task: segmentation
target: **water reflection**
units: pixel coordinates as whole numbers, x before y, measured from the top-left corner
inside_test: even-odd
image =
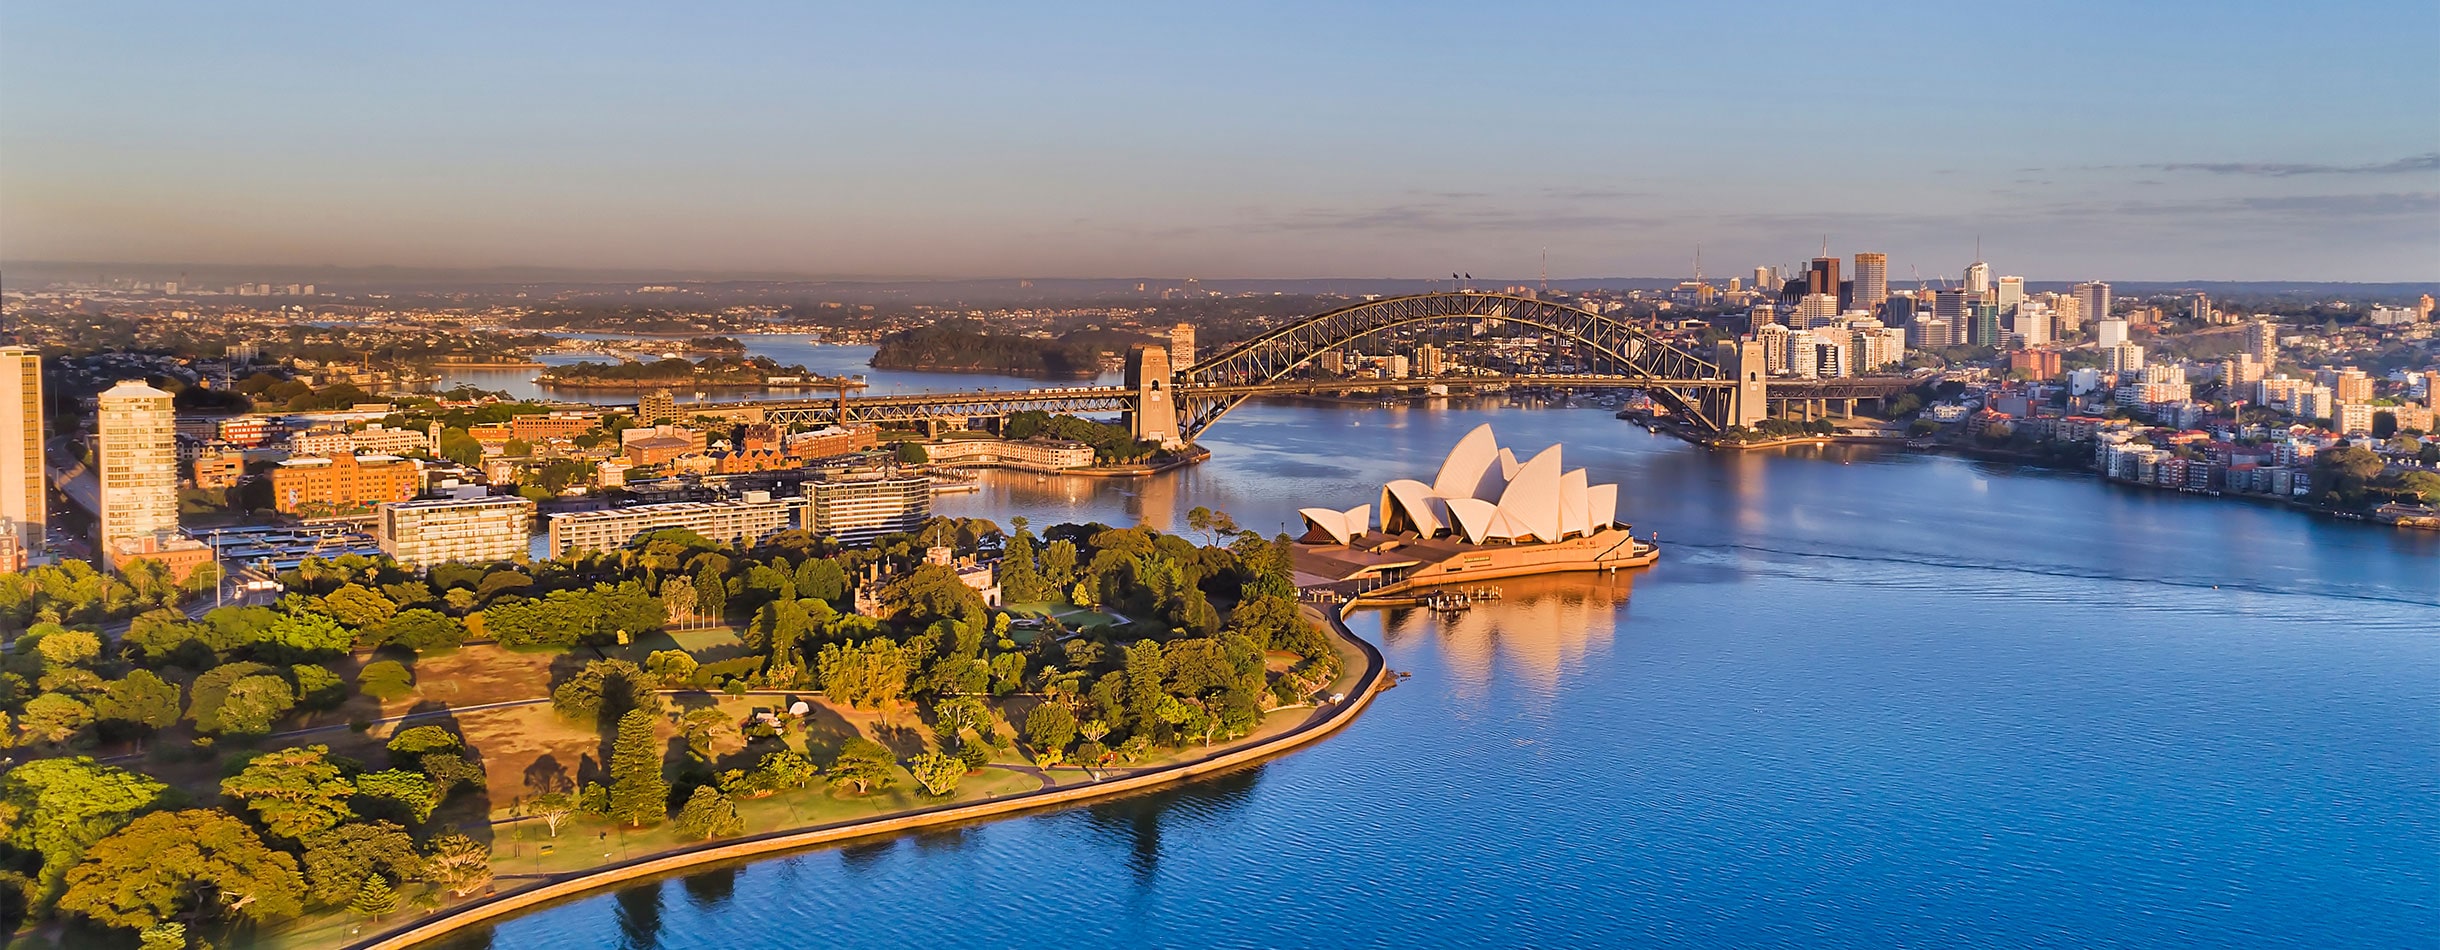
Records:
[[[660,946],[664,893],[668,882],[657,881],[620,890],[614,896],[617,908],[615,916],[621,938],[621,947],[630,950],[656,950]]]
[[[1637,571],[1608,574],[1590,572],[1506,579],[1491,583],[1501,591],[1501,598],[1455,614],[1408,608],[1384,611],[1379,624],[1388,643],[1402,645],[1413,639],[1435,643],[1460,696],[1479,697],[1520,685],[1539,697],[1553,694],[1563,675],[1580,668],[1589,651],[1607,646],[1623,621]]]
[[[1147,888],[1155,882],[1160,864],[1164,826],[1176,822],[1203,823],[1248,805],[1259,783],[1264,767],[1259,764],[1139,796],[1132,796],[1084,808],[1086,824],[1103,838],[1111,839],[1125,847],[1127,866],[1138,886]]]

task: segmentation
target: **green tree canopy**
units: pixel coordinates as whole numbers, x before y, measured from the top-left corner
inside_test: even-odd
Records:
[[[301,913],[306,884],[293,857],[270,849],[243,822],[218,810],[196,809],[144,815],[93,845],[84,862],[70,870],[59,908],[109,926],[138,931],[175,918],[214,916],[223,912],[252,922],[273,920]]]
[[[98,763],[90,757],[37,759],[20,765],[0,776],[0,834],[9,846],[40,856],[39,878],[46,896],[55,893],[66,873],[94,843],[141,814],[166,803],[169,788],[150,776]]]
[[[255,757],[236,775],[223,780],[220,792],[254,814],[270,834],[295,841],[355,818],[349,803],[356,790],[329,758],[327,746],[311,745],[271,751]]]
[[[653,714],[645,709],[633,709],[624,714],[619,721],[610,764],[610,798],[607,817],[626,825],[637,827],[657,823],[667,816],[668,785],[663,775],[662,751],[655,730]]]

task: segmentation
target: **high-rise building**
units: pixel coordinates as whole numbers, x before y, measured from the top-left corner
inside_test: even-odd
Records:
[[[1181,322],[1172,326],[1168,332],[1170,367],[1173,372],[1182,372],[1192,366],[1196,355],[1196,330],[1192,325]]]
[[[2096,342],[2099,347],[2106,348],[2129,342],[2130,337],[2128,321],[2121,319],[2103,319],[2096,323]]]
[[[1964,272],[1964,289],[1967,293],[1978,297],[1986,294],[1991,290],[1990,267],[1986,262],[1977,261],[1969,265]]]
[[[461,489],[458,497],[383,504],[376,509],[375,534],[381,550],[404,565],[420,568],[451,561],[486,563],[510,560],[528,553],[536,504],[520,497],[488,497],[479,486]]]
[[[1800,300],[1794,322],[1798,328],[1809,329],[1834,322],[1839,315],[1838,300],[1835,293],[1809,293]]]
[[[2027,300],[2018,303],[2010,322],[2017,344],[2022,347],[2038,347],[2047,345],[2052,340],[2052,326],[2053,314],[2049,308],[2038,301]]]
[[[1820,257],[1812,260],[1806,274],[1805,294],[1828,294],[1835,300],[1838,294],[1841,281],[1839,259],[1832,257]]]
[[[1316,359],[1316,364],[1322,373],[1333,376],[1344,375],[1346,362],[1344,351],[1334,349],[1321,352]]]
[[[2097,322],[2111,317],[2111,289],[2108,283],[2096,281],[2074,284],[2072,293],[2079,303],[2080,318]]]
[[[2143,369],[2145,364],[2144,348],[2139,345],[2131,343],[2122,342],[2115,345],[2101,347],[2100,352],[2104,362],[2103,369],[2108,372],[2119,373],[2139,371]]]
[[[127,379],[101,394],[97,404],[97,421],[100,507],[97,539],[99,551],[112,552],[121,541],[148,541],[174,533],[179,527],[177,493],[178,472],[172,395],[138,381]]]
[[[2001,276],[1997,281],[1995,302],[1999,308],[2000,315],[2004,318],[2012,316],[2016,309],[2026,298],[2024,290],[2024,279],[2020,276]]]
[[[1852,287],[1852,298],[1846,309],[1859,309],[1876,311],[1887,295],[1887,255],[1879,252],[1859,252],[1854,255]]]
[[[1773,375],[1783,375],[1789,373],[1790,331],[1788,327],[1776,324],[1764,324],[1755,331],[1755,338],[1762,348],[1766,373]]]
[[[2276,326],[2267,321],[2257,320],[2246,328],[2246,339],[2247,351],[2258,362],[2267,367],[2276,365],[2278,352],[2277,333]]]
[[[1909,327],[1910,333],[1909,346],[1915,349],[1929,349],[1942,348],[1952,345],[1950,334],[1952,326],[1949,322],[1936,316],[1927,314],[1916,317]]]
[[[1818,373],[1820,350],[1817,335],[1809,329],[1797,329],[1788,334],[1787,373],[1800,378],[1815,378]]]
[[[1767,266],[1758,265],[1754,268],[1751,286],[1756,293],[1766,293],[1780,284],[1773,269]]]
[[[0,532],[12,536],[10,565],[0,565],[0,569],[22,569],[24,559],[40,552],[46,543],[47,509],[42,379],[39,353],[25,346],[0,347]]]
[[[2214,313],[2207,293],[2198,293],[2192,303],[2190,314],[2190,318],[2194,323],[2208,325],[2216,322]]]
[[[1979,347],[1998,347],[2004,345],[2005,337],[1998,305],[1987,300],[1970,303],[1968,307],[1971,317],[1968,327],[1968,345]]]
[[[1939,346],[1966,345],[1973,318],[1973,307],[1980,299],[1978,294],[1964,290],[1943,290],[1936,291],[1933,315],[1944,323],[1950,334],[1949,339],[1930,345]]]
[[[1443,354],[1439,347],[1428,343],[1419,345],[1414,363],[1417,374],[1426,377],[1438,376],[1444,371]]]

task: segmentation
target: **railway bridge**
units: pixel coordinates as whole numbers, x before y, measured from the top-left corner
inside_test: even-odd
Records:
[[[705,405],[700,411],[759,421],[882,425],[918,429],[946,419],[1005,418],[1020,412],[1121,413],[1140,440],[1190,444],[1239,405],[1262,396],[1343,393],[1442,387],[1453,393],[1522,387],[1642,390],[1694,434],[1707,435],[1760,421],[1778,404],[1811,417],[1860,400],[1883,400],[1912,386],[1913,379],[1887,376],[1795,381],[1767,379],[1759,343],[1724,343],[1708,358],[1613,317],[1545,301],[1501,294],[1446,292],[1381,298],[1330,311],[1274,329],[1186,367],[1171,367],[1167,349],[1148,344],[1130,355],[1123,385],[1032,388],[1022,391],[929,392]],[[1384,331],[1429,324],[1470,325],[1515,322],[1573,342],[1582,358],[1583,372],[1392,379],[1290,378],[1314,358]]]

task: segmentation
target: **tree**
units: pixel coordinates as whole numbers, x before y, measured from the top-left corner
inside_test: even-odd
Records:
[[[953,794],[963,777],[969,770],[967,764],[958,757],[937,751],[927,751],[916,756],[908,762],[908,770],[926,793],[938,797]]]
[[[607,817],[632,827],[640,827],[659,822],[666,816],[668,788],[663,772],[662,754],[655,734],[653,714],[643,709],[632,709],[619,719],[610,766],[611,786]]]
[[[398,613],[398,605],[378,592],[351,582],[324,596],[320,606],[341,624],[360,631],[372,631],[382,627]]]
[[[886,638],[877,637],[860,644],[826,644],[815,659],[824,694],[831,698],[846,703],[852,708],[881,708],[895,703],[904,692],[911,665],[905,653],[893,642]]]
[[[324,658],[345,654],[355,643],[355,633],[329,615],[313,612],[285,614],[270,625],[260,645],[273,660],[291,662]]]
[[[413,677],[402,663],[392,660],[379,660],[368,664],[358,672],[357,689],[364,694],[386,702],[402,698],[414,689]]]
[[[553,709],[563,717],[575,722],[594,722],[615,721],[632,710],[643,709],[658,713],[660,700],[653,690],[657,677],[626,660],[596,660],[590,662],[573,677],[552,691]]]
[[[673,830],[677,838],[688,841],[742,834],[745,822],[732,801],[716,787],[705,785],[696,788],[681,807],[673,823]]]
[[[323,710],[335,708],[345,701],[348,694],[346,683],[334,672],[318,664],[297,664],[289,668],[290,678],[294,685],[298,704],[308,709]]]
[[[139,935],[139,950],[187,950],[189,942],[185,925],[177,922],[163,922],[144,928]]]
[[[902,442],[897,444],[895,451],[896,459],[902,465],[919,465],[927,463],[929,459],[928,453],[922,445],[911,442]]]
[[[353,822],[314,833],[303,838],[303,868],[312,902],[327,906],[342,906],[353,900],[367,875],[383,874],[402,881],[418,877],[425,867],[412,838],[401,826],[388,822]]]
[[[377,921],[382,917],[397,910],[401,902],[400,896],[380,874],[370,874],[365,877],[349,907],[350,911]]]
[[[829,769],[832,786],[843,790],[852,787],[858,795],[885,789],[893,782],[892,767],[894,760],[889,750],[877,742],[860,737],[851,737],[842,742],[837,755]]]
[[[393,767],[405,767],[419,765],[423,756],[432,753],[461,754],[464,748],[463,739],[457,734],[437,725],[417,725],[398,730],[386,744]]]
[[[94,711],[84,702],[63,693],[44,693],[26,702],[19,718],[19,726],[28,741],[55,745],[64,744],[81,733],[94,722]]]
[[[1045,703],[1035,707],[1026,717],[1026,729],[1028,740],[1037,752],[1037,758],[1043,753],[1062,753],[1075,738],[1078,727],[1075,715],[1064,706],[1053,703]]]
[[[65,630],[42,636],[35,644],[36,650],[48,666],[88,666],[99,656],[101,643],[97,634],[84,630]]]
[[[426,820],[439,803],[442,794],[429,775],[397,768],[358,775],[355,784],[358,800],[374,812],[382,812],[418,824]]]
[[[1078,550],[1073,541],[1063,538],[1051,542],[1044,550],[1042,556],[1044,582],[1054,590],[1067,588],[1073,581],[1078,558]]]
[[[680,728],[687,741],[690,751],[699,759],[708,763],[712,757],[712,746],[717,733],[731,724],[728,715],[715,706],[706,706],[687,710],[680,720]]]
[[[164,804],[169,787],[152,777],[96,762],[90,757],[39,759],[19,765],[0,777],[0,840],[13,848],[40,856],[38,875],[44,899],[55,893],[69,868],[81,860],[90,846],[142,813]]]
[[[273,722],[290,712],[296,705],[296,694],[286,679],[275,675],[260,674],[242,678],[231,685],[217,715],[217,732],[224,735],[255,736],[267,734]]]
[[[145,730],[156,730],[174,724],[182,713],[180,688],[148,670],[139,669],[110,684],[94,703],[95,717],[106,722],[114,722]]]
[[[453,648],[463,644],[466,630],[457,619],[434,610],[418,608],[400,612],[382,625],[379,638],[381,642],[420,652]]]
[[[434,884],[456,897],[465,897],[490,885],[494,876],[489,847],[464,834],[449,833],[434,838],[424,865],[426,875]]]
[[[724,618],[727,595],[726,586],[720,570],[707,563],[700,568],[693,581],[697,601],[696,614],[704,619],[716,622]]]
[[[197,809],[144,815],[94,845],[83,862],[67,873],[67,888],[57,907],[111,927],[140,930],[175,918],[210,915],[222,909],[248,921],[268,921],[300,913],[306,887],[294,857],[269,849],[242,821],[217,810]]]
[[[578,810],[579,803],[572,793],[561,791],[554,791],[538,795],[523,806],[524,813],[539,818],[545,822],[551,836],[555,838],[560,825]]]
[[[766,754],[756,770],[759,787],[770,790],[805,788],[817,774],[817,769],[809,759],[795,751],[784,749]]]
[[[265,752],[248,761],[243,770],[221,782],[221,793],[253,813],[267,831],[276,836],[297,841],[355,818],[349,803],[357,788],[342,777],[339,767],[328,760],[327,746],[312,745]]]
[[[795,581],[798,596],[832,602],[840,601],[847,594],[847,581],[845,573],[835,560],[817,557],[807,559],[798,566]]]

